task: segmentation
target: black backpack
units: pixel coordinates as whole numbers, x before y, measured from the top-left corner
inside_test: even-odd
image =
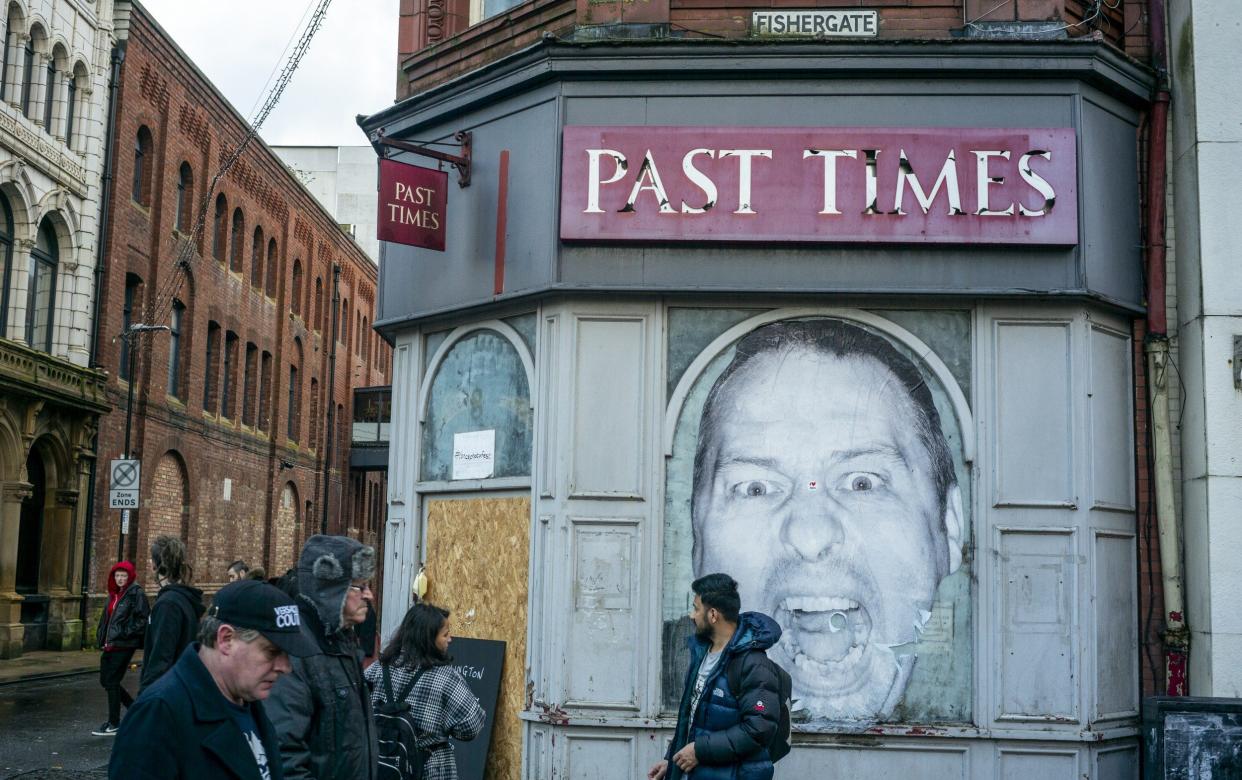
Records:
[[[778,720],[778,728],[767,748],[771,762],[776,763],[791,751],[791,734],[792,678],[782,667],[768,658],[765,651],[752,649],[751,653],[759,653],[762,657],[762,662],[768,664],[778,679],[779,685],[779,700],[780,708]],[[736,657],[729,665],[726,671],[726,678],[731,692],[736,698],[740,693],[743,656]]]
[[[422,675],[429,668],[425,666],[418,669],[409,683],[394,697],[389,667],[381,664],[384,700],[373,707],[378,744],[378,780],[422,780],[428,752],[417,745],[417,734],[410,716],[406,700]]]

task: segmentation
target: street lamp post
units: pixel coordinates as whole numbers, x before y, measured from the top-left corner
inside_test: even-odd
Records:
[[[140,333],[171,330],[169,326],[137,323],[131,323],[121,337],[125,343],[127,354],[127,369],[128,383],[124,446],[124,458],[131,459],[131,437],[134,399],[137,380],[135,373],[135,357],[137,349],[137,340],[136,335]],[[123,509],[121,523],[118,535],[118,543],[117,562],[124,559],[125,538],[127,534],[130,509]]]

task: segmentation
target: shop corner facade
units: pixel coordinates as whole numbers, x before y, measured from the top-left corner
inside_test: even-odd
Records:
[[[819,44],[539,44],[364,121],[373,138],[451,140],[459,130],[471,133],[471,185],[460,188],[449,170],[445,252],[383,244],[378,327],[394,344],[393,417],[386,544],[384,634],[396,627],[420,566],[432,583],[428,599],[454,611],[455,633],[508,642],[489,777],[634,778],[662,756],[682,691],[691,579],[721,569],[738,579],[744,608],[771,614],[785,634],[771,653],[795,678],[795,749],[779,770],[785,776],[1131,778],[1138,773],[1139,684],[1133,322],[1142,316],[1136,132],[1150,85],[1145,72],[1103,44],[974,42],[874,46],[836,58]],[[480,476],[463,467],[461,434],[483,433],[493,466]]]

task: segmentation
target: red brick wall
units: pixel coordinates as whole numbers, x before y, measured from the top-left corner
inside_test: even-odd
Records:
[[[116,556],[120,511],[107,509],[107,461],[123,454],[128,385],[118,378],[126,274],[135,274],[145,281],[132,321],[166,325],[174,296],[186,306],[180,341],[182,371],[175,398],[168,387],[169,333],[159,332],[142,338],[135,375],[131,449],[143,462],[142,507],[134,516],[126,551],[150,585],[146,549],[159,532],[185,535],[196,582],[210,586],[224,581],[226,565],[238,557],[280,574],[307,535],[317,532],[323,497],[323,441],[310,442],[309,409],[327,409],[325,397],[312,398],[309,381],[316,379],[321,397],[331,389],[348,416],[354,387],[385,384],[390,352],[371,343],[369,362],[339,344],[335,376],[328,382],[329,343],[321,328],[292,312],[309,312],[316,276],[324,281],[326,305],[330,302],[333,263],[342,266],[341,294],[372,323],[378,270],[266,147],[255,139],[210,194],[206,189],[225,158],[242,142],[247,125],[160,30],[135,6],[119,88],[117,128],[113,146],[115,165],[101,292],[100,363],[110,373],[109,392],[114,411],[102,420],[93,552],[93,590]],[[203,400],[207,379],[207,334],[210,321],[220,326],[220,351],[213,369],[219,376],[226,333],[235,333],[239,341],[231,415],[221,415]],[[211,229],[216,195],[227,197],[229,228],[235,208],[243,213],[243,265],[238,271],[212,257]],[[180,254],[184,237],[174,230],[180,166],[184,160],[193,168],[191,230],[202,202],[209,203],[205,230],[188,256]],[[348,478],[339,467],[350,443],[337,441],[330,508],[334,528],[354,526]],[[154,141],[143,163],[150,181],[146,207],[131,200],[135,137],[144,125]],[[254,343],[259,357],[252,383],[254,424],[241,423],[241,395],[246,343]],[[289,366],[298,361],[299,409],[289,410]],[[262,273],[254,273],[253,237],[257,226],[263,230]],[[302,266],[301,301],[293,306],[293,261]],[[297,505],[282,508],[282,492],[293,484]],[[270,355],[269,382],[260,382],[264,352]],[[300,423],[295,440],[288,437],[290,415]]]
[[[922,40],[961,37],[969,22],[1047,21],[1067,25],[1070,37],[1095,35],[1137,58],[1147,57],[1145,0],[1125,0],[1116,7],[1082,0],[1013,0],[999,3],[994,0],[871,0],[864,2],[786,0],[669,0],[667,21],[669,37],[700,38],[747,38],[752,10],[770,8],[844,7],[857,6],[879,9],[881,40]],[[629,4],[604,5],[570,0],[531,0],[470,27],[469,0],[401,0],[399,23],[397,100],[403,99],[495,61],[537,42],[544,34],[564,38],[572,36],[575,26],[587,26],[624,21]]]

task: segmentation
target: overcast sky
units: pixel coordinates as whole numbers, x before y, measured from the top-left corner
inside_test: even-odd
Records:
[[[392,104],[395,90],[398,0],[334,0],[304,59],[282,99],[261,130],[262,137],[269,145],[361,145],[367,143],[354,118],[358,113],[371,114]],[[141,0],[144,6],[243,116],[253,118],[269,77],[288,58],[282,52],[293,47],[295,31],[299,32],[316,0],[214,0],[205,3],[186,0]]]

